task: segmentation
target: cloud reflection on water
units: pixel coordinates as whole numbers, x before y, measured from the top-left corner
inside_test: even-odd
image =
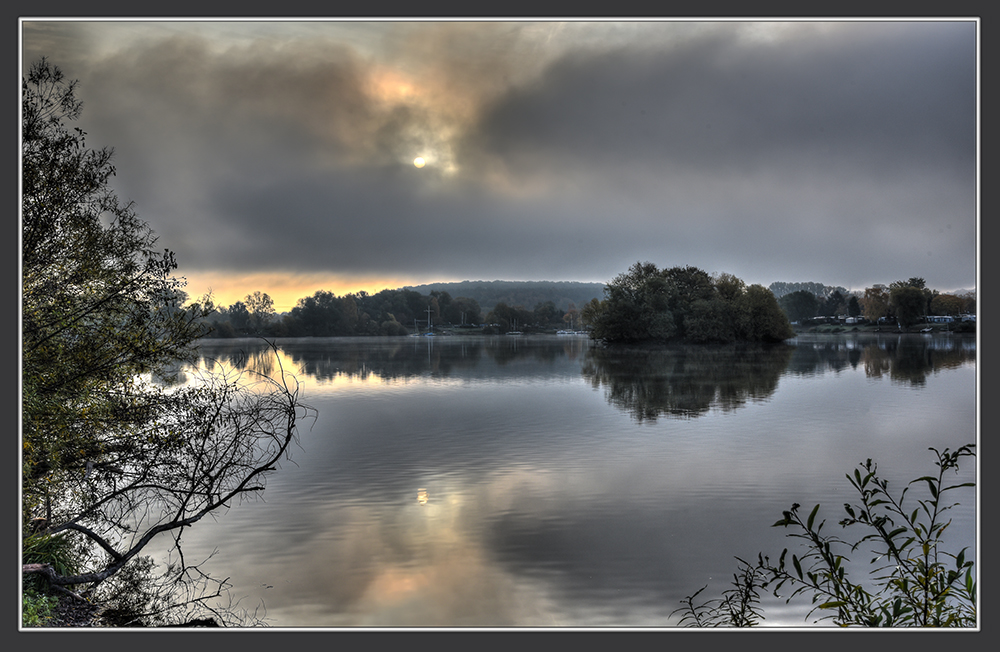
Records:
[[[974,358],[963,347],[918,349],[923,385],[902,384],[866,375],[855,340],[800,343],[790,360],[784,352],[747,379],[725,380],[739,364],[715,362],[710,354],[683,357],[684,369],[726,366],[707,375],[700,405],[728,396],[730,409],[701,411],[698,417],[639,421],[591,385],[584,368],[599,358],[557,341],[511,343],[501,338],[490,344],[396,341],[312,342],[324,363],[310,367],[308,348],[283,345],[283,359],[299,369],[323,369],[326,379],[302,375],[321,415],[314,428],[301,434],[301,447],[269,482],[264,502],[238,509],[187,536],[194,549],[221,548],[219,574],[232,575],[247,600],[264,599],[274,624],[285,627],[434,626],[667,626],[679,600],[707,583],[716,594],[732,578],[734,555],[750,556],[789,545],[781,533],[767,526],[792,502],[822,502],[831,516],[846,498],[844,474],[867,455],[882,460],[894,483],[927,471],[926,445],[961,445],[974,435]],[[666,376],[682,357],[675,351],[632,374]],[[956,535],[969,535],[969,510],[957,514]],[[801,614],[780,612],[801,626]]]

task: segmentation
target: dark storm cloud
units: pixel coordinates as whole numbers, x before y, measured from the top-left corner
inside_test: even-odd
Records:
[[[335,235],[365,227],[374,217],[398,215],[398,204],[387,206],[387,198],[403,204],[409,189],[398,185],[398,149],[407,147],[407,130],[422,124],[419,111],[400,107],[387,111],[375,108],[363,89],[365,64],[337,46],[305,52],[295,48],[231,50],[220,56],[199,39],[174,39],[103,62],[88,80],[86,95],[97,108],[88,119],[94,131],[115,145],[118,160],[127,163],[119,182],[126,195],[142,197],[143,208],[162,237],[176,243],[190,265],[245,269],[266,267],[324,269],[337,253]]]
[[[469,152],[486,152],[501,159],[505,170],[520,181],[543,175],[585,178],[595,196],[639,192],[646,200],[645,217],[612,210],[593,218],[650,222],[650,236],[672,237],[678,247],[663,246],[659,251],[714,267],[766,277],[767,273],[841,278],[845,284],[877,282],[878,274],[901,276],[901,269],[932,269],[941,282],[961,283],[974,270],[975,186],[975,49],[971,24],[848,24],[825,32],[803,26],[800,34],[768,44],[747,45],[725,30],[660,51],[572,52],[549,68],[534,84],[503,97],[484,115],[479,131],[466,141]],[[965,260],[961,273],[948,274],[943,267],[949,261]],[[845,271],[849,266],[864,266],[864,273]],[[696,223],[704,238],[689,230]]]
[[[805,27],[801,36],[774,43],[751,46],[734,39],[728,30],[657,52],[640,52],[624,49],[609,53],[571,52],[551,67],[534,84],[503,97],[484,118],[480,140],[475,146],[516,161],[509,167],[530,175],[561,161],[613,166],[644,163],[692,168],[709,175],[776,167],[792,169],[805,161],[829,171],[845,165],[878,174],[903,164],[933,160],[944,171],[956,165],[966,175],[972,171],[975,136],[975,57],[972,26],[958,23],[947,28],[918,24],[886,25],[855,25],[825,36]]]
[[[976,29],[972,22],[853,23],[793,24],[762,39],[736,24],[720,23],[681,32],[666,24],[640,25],[633,38],[603,39],[618,26],[498,23],[366,25],[350,39],[323,38],[323,24],[300,28],[293,39],[281,26],[255,25],[255,36],[223,42],[176,27],[102,53],[69,26],[31,30],[25,53],[50,46],[74,57],[66,72],[81,79],[85,127],[93,143],[115,147],[119,168],[116,184],[188,269],[403,274],[466,278],[607,280],[637,260],[731,272],[751,282],[811,280],[852,287],[921,275],[935,288],[969,287],[975,283]],[[417,154],[429,157],[421,171],[410,163]]]

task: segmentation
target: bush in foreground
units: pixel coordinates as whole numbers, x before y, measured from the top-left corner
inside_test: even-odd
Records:
[[[754,564],[741,559],[732,587],[719,597],[696,605],[695,600],[705,587],[682,601],[684,606],[672,613],[683,613],[680,623],[692,627],[748,627],[758,625],[764,619],[759,600],[764,590],[789,601],[798,596],[809,596],[813,606],[807,617],[818,611],[825,613],[818,620],[831,620],[836,626],[891,627],[975,627],[977,623],[977,584],[973,562],[966,559],[966,549],[953,553],[942,550],[943,536],[951,521],[944,518],[945,513],[959,503],[946,503],[944,493],[976,484],[972,482],[945,484],[945,472],[958,470],[960,457],[974,456],[974,445],[963,446],[954,451],[931,449],[937,456],[937,473],[915,479],[904,488],[898,498],[889,493],[888,481],[878,477],[877,466],[870,458],[847,477],[858,494],[861,502],[843,505],[847,516],[839,524],[844,528],[860,526],[865,533],[853,543],[822,532],[826,521],[817,522],[818,504],[803,518],[799,504],[794,504],[773,527],[794,528],[788,536],[805,541],[806,553],[800,556],[783,550],[776,564],[762,554]],[[842,551],[854,553],[870,546],[869,588],[851,579],[848,572],[849,560]],[[928,496],[904,506],[906,494],[913,485],[924,486]],[[791,591],[784,596],[778,594],[785,586]]]

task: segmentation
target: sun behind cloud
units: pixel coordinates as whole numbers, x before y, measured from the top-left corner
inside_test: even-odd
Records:
[[[422,168],[425,164],[425,159],[422,157],[417,156],[413,161],[414,166],[418,168]]]

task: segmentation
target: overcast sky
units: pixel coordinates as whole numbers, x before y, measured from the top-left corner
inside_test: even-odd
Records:
[[[971,21],[709,22],[372,22],[194,22],[24,21],[23,66],[45,56],[79,84],[89,145],[114,147],[118,172],[113,184],[176,255],[192,298],[209,290],[226,306],[256,289],[271,294],[280,312],[321,288],[342,293],[429,282],[483,279],[607,281],[637,261],[731,273],[750,283],[813,281],[855,289],[919,275],[940,291],[975,287],[977,244],[977,24]]]

